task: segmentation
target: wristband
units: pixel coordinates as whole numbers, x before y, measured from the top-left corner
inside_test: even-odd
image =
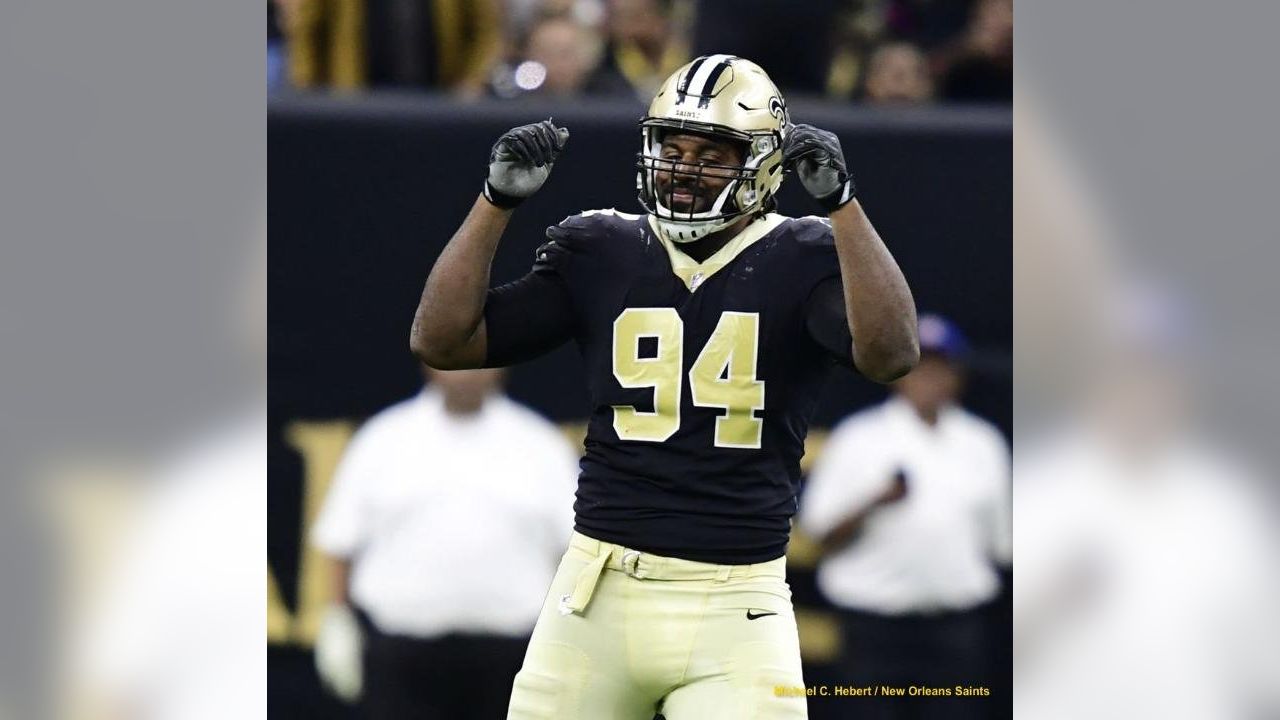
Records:
[[[856,193],[856,188],[853,182],[852,178],[846,178],[845,182],[835,191],[821,198],[817,198],[818,203],[829,213],[838,210],[854,198]]]
[[[525,198],[512,195],[502,192],[493,187],[491,183],[486,179],[484,184],[483,195],[487,201],[497,207],[504,209],[513,209],[526,199]]]

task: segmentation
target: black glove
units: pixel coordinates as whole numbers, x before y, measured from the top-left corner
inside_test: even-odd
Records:
[[[550,120],[518,127],[503,134],[495,144],[491,152],[483,196],[495,206],[511,209],[535,193],[548,178],[555,160],[563,150],[569,137],[569,130],[555,126]]]
[[[836,135],[809,125],[797,124],[789,127],[783,142],[783,160],[785,169],[796,174],[805,188],[827,212],[833,212],[849,202],[855,196],[856,188],[847,171],[839,140]]]

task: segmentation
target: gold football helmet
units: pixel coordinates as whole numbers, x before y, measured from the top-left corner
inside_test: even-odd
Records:
[[[697,58],[671,75],[661,86],[640,125],[642,133],[642,150],[639,155],[637,184],[641,203],[667,238],[675,242],[691,242],[723,228],[746,215],[767,212],[783,180],[782,142],[789,118],[782,95],[762,68],[751,61],[729,55],[710,55]],[[745,161],[741,166],[698,162],[694,165],[660,157],[664,135],[677,129],[740,143]],[[674,210],[669,182],[665,199],[658,188],[657,176],[668,174],[681,176],[729,178],[730,182],[708,207],[700,212]]]

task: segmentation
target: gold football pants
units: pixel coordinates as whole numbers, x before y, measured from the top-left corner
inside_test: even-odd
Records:
[[[803,686],[796,623],[785,578],[785,559],[740,566],[701,563],[642,553],[575,533],[556,573],[513,690],[507,720],[650,720],[658,710],[669,720],[763,720],[807,718],[805,698],[793,690]]]

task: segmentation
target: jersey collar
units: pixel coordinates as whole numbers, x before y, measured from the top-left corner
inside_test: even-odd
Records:
[[[652,214],[647,217],[653,234],[667,251],[673,273],[681,280],[689,291],[693,292],[710,277],[728,264],[747,248],[766,235],[786,220],[786,217],[775,213],[770,213],[750,224],[712,255],[702,262],[698,262],[680,250],[660,233]]]

